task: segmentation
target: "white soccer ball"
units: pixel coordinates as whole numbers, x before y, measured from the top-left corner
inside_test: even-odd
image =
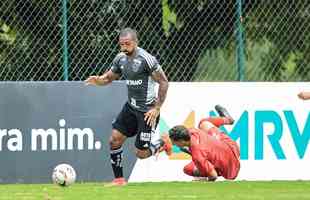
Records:
[[[71,165],[67,164],[58,164],[54,169],[52,175],[52,179],[54,183],[59,185],[62,186],[68,186],[74,183],[76,179],[76,173],[74,169]]]

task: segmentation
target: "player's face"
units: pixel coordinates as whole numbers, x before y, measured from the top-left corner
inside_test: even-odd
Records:
[[[120,51],[125,53],[125,54],[130,56],[131,55],[134,53],[135,49],[137,44],[136,43],[131,37],[130,35],[125,35],[127,36],[121,37],[119,39]]]
[[[183,140],[177,141],[172,140],[172,143],[177,146],[180,147],[186,147],[187,146],[187,142]]]

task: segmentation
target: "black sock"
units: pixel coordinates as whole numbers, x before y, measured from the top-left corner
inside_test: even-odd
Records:
[[[111,164],[114,174],[115,178],[118,178],[123,177],[123,170],[122,163],[121,165],[123,154],[123,150],[121,146],[119,149],[117,149],[111,150],[110,154],[111,160]]]

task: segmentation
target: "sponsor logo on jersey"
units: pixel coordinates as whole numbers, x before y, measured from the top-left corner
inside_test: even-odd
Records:
[[[126,80],[126,84],[129,85],[142,85],[143,81],[140,79],[138,80]]]
[[[143,62],[137,59],[134,59],[133,61],[132,70],[135,72],[137,72],[139,69],[142,63]]]

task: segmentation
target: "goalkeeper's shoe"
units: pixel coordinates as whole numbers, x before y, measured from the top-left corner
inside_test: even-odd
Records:
[[[228,120],[227,124],[233,124],[234,122],[234,120],[226,109],[227,108],[225,108],[220,105],[216,105],[215,108],[215,109],[217,112],[221,117],[224,117]]]
[[[125,178],[121,177],[120,178],[116,178],[111,182],[103,186],[108,187],[123,186],[127,185],[127,180],[126,182]]]
[[[200,182],[208,181],[208,177],[194,177],[192,181],[202,181]]]
[[[173,146],[171,141],[168,135],[167,134],[163,134],[161,138],[161,139],[163,143],[163,144],[159,151],[162,152],[160,151],[165,151],[168,156],[170,156],[172,153],[172,148]]]

